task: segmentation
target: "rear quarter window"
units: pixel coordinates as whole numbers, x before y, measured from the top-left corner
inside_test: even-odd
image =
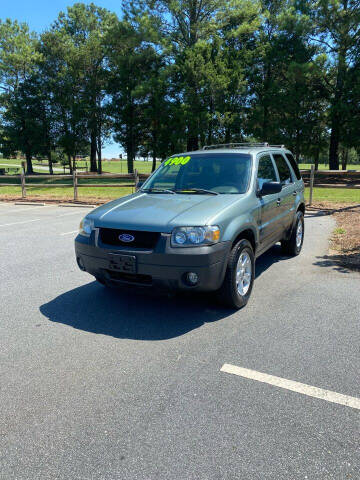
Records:
[[[287,185],[292,183],[293,181],[291,172],[288,164],[283,155],[274,153],[273,156],[279,174],[280,182],[283,185]]]
[[[302,179],[301,174],[299,168],[292,154],[288,153],[285,153],[285,155],[291,166],[294,172],[297,179],[298,180]]]

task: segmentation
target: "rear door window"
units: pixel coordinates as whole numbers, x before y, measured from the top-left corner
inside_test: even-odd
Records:
[[[292,154],[288,153],[285,153],[285,155],[291,166],[294,172],[297,179],[298,180],[302,179],[301,178],[301,174],[298,166]]]
[[[284,157],[280,154],[273,154],[273,157],[275,161],[278,171],[281,185],[287,185],[293,183],[292,175],[289,167]]]
[[[258,185],[259,189],[261,189],[264,183],[273,181],[276,182],[277,180],[276,172],[274,166],[273,162],[270,156],[271,155],[263,155],[259,160],[258,171],[257,175]]]

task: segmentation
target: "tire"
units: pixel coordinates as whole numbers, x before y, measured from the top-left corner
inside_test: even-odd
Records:
[[[289,240],[283,240],[281,243],[283,253],[289,256],[297,256],[301,251],[303,243],[304,237],[304,214],[299,210],[296,214],[296,218]],[[301,234],[301,237],[298,235]]]
[[[229,307],[238,309],[244,307],[247,303],[250,297],[254,281],[255,273],[255,259],[253,249],[251,244],[247,239],[242,239],[234,245],[229,255],[225,277],[222,285],[218,292],[218,297],[221,303]],[[244,266],[239,273],[238,265],[239,261],[243,262],[245,259],[246,261]],[[240,278],[240,279],[244,280],[239,282],[236,280]]]

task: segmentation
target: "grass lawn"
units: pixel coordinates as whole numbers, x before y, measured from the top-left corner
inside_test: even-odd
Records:
[[[78,199],[81,201],[95,201],[101,203],[133,193],[134,189],[131,187],[124,187],[120,188],[112,187],[95,187],[86,188],[88,187],[83,187],[78,189]],[[27,187],[27,199],[58,200],[73,201],[73,191],[72,187],[67,188],[67,187],[60,188],[52,187],[45,188]],[[0,187],[0,199],[5,200],[17,200],[21,198],[21,187],[5,187]]]
[[[105,181],[108,183],[118,182],[120,180],[114,179],[103,180],[103,179],[89,180],[82,179],[81,184],[92,183],[98,183],[100,187],[80,187],[78,190],[78,196],[80,201],[93,201],[102,202],[133,193],[133,187],[101,187],[101,183]],[[320,202],[351,203],[356,203],[360,204],[360,190],[322,188],[314,188],[313,197],[313,203]],[[26,185],[28,199],[36,198],[60,200],[73,200],[73,190],[71,186],[62,188],[52,186],[39,188]],[[21,196],[21,190],[20,186],[7,186],[1,187],[1,183],[6,183],[4,177],[0,178],[0,199],[19,199]],[[309,202],[309,189],[307,188],[305,194],[306,201]],[[59,180],[60,183],[68,183],[71,185],[71,179],[67,180]],[[47,183],[50,181],[45,179],[40,183]],[[36,182],[40,182],[41,176],[39,179],[35,179]],[[55,184],[51,179],[52,185]],[[128,183],[123,180],[122,183]]]
[[[313,202],[323,202],[321,201],[344,203],[360,203],[360,189],[333,188],[314,188],[313,195]],[[306,201],[309,202],[309,188],[306,188],[305,195]]]

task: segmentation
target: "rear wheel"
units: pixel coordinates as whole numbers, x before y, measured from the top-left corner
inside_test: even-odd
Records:
[[[284,254],[291,256],[297,256],[301,251],[303,243],[304,237],[304,216],[302,212],[298,210],[296,217],[295,223],[290,236],[289,240],[283,240],[281,243],[282,249]]]
[[[246,305],[250,297],[253,285],[255,272],[255,262],[253,249],[249,241],[245,239],[241,239],[238,243],[235,244],[230,253],[224,280],[222,285],[218,292],[218,296],[221,302],[226,305],[233,308],[240,308]]]

